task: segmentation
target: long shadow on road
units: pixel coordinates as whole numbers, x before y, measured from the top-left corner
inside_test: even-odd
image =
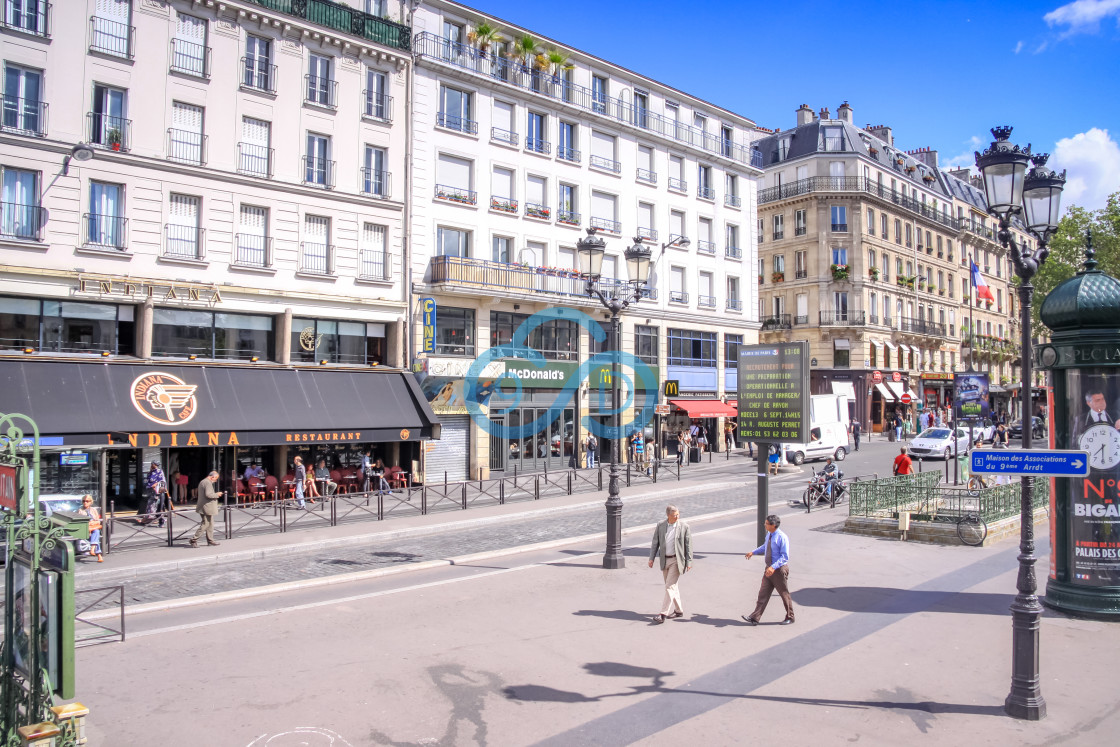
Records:
[[[792,592],[793,598],[798,605],[809,607],[820,607],[845,612],[874,612],[875,607],[889,600],[891,613],[909,613],[927,610],[933,612],[994,615],[1006,615],[1015,595],[1009,594],[985,593],[959,593],[946,596],[941,592],[879,587],[862,587],[849,586],[823,588],[813,587],[800,589]]]

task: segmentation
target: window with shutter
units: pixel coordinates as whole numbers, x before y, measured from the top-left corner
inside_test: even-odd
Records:
[[[616,159],[617,140],[615,136],[593,130],[591,142],[591,165],[613,171],[618,171],[620,167]]]
[[[359,276],[366,279],[385,280],[389,279],[389,266],[387,255],[386,227],[366,221],[363,225],[361,240],[361,253],[359,265]]]
[[[333,274],[330,249],[330,218],[324,216],[306,215],[304,223],[304,240],[301,247],[301,255],[300,271],[324,274]]]
[[[527,210],[530,206],[543,207],[547,207],[547,179],[543,177],[535,176],[530,175],[527,179],[527,186],[526,196]]]
[[[239,144],[239,170],[244,173],[267,177],[271,175],[270,122],[249,117],[243,117],[241,142]]]
[[[207,21],[204,19],[180,13],[177,17],[175,36],[172,42],[172,51],[171,70],[205,78],[209,73],[206,62]]]
[[[493,169],[492,188],[492,197],[505,202],[513,201],[515,197],[514,186],[514,172],[510,169],[495,166]],[[512,207],[512,211],[517,212],[515,203]]]
[[[268,211],[265,207],[246,205],[241,205],[240,210],[239,232],[236,238],[237,252],[235,260],[236,264],[257,267],[268,267],[271,263],[267,246],[268,242],[267,231]]]
[[[201,259],[199,217],[200,197],[171,193],[170,197],[169,220],[167,227],[167,255],[178,258]]]
[[[175,101],[172,107],[172,126],[169,132],[169,159],[180,162],[201,165],[203,161],[203,107]]]
[[[125,58],[132,56],[130,19],[131,15],[131,0],[96,0],[92,25],[91,50]]]
[[[439,185],[461,190],[471,190],[471,178],[472,162],[469,160],[445,154],[439,154],[437,168],[437,181]]]

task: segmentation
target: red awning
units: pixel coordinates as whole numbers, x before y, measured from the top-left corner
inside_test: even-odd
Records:
[[[702,418],[737,417],[737,409],[717,399],[707,400],[696,399],[698,400],[677,399],[668,401],[677,408],[685,411],[690,418]]]

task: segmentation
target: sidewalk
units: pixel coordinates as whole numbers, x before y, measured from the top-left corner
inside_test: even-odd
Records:
[[[646,567],[648,537],[629,537],[625,570],[600,569],[601,537],[538,554],[426,571],[349,588],[344,599],[294,594],[261,602],[257,612],[198,609],[209,621],[167,612],[165,624],[125,643],[79,651],[79,699],[91,708],[90,737],[95,744],[132,745],[197,743],[239,745],[297,742],[343,745],[652,745],[675,741],[707,745],[739,745],[761,731],[775,744],[1113,745],[1120,725],[1114,657],[1100,654],[1120,648],[1120,626],[1045,613],[1042,623],[1041,674],[1050,715],[1037,724],[1011,720],[1001,712],[1010,681],[1010,605],[1015,591],[1017,545],[1011,540],[989,548],[945,547],[854,537],[833,531],[840,516],[831,512],[787,515],[781,528],[790,535],[791,577],[798,622],[782,627],[780,600],[772,600],[760,627],[747,627],[738,616],[750,612],[762,570],[761,561],[742,558],[756,536],[750,511],[737,521],[700,522],[685,513],[693,528],[696,564],[681,582],[686,617],[660,625],[649,624],[662,596],[661,574]],[[207,717],[198,718],[198,700],[185,695],[207,681]],[[137,710],[159,702],[158,718],[136,718]],[[1044,577],[1046,542],[1041,534],[1039,575]]]

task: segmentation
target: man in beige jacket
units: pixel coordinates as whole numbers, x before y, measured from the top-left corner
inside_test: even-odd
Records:
[[[681,575],[691,569],[693,556],[690,527],[679,519],[680,513],[676,506],[670,505],[666,509],[667,520],[658,523],[653,536],[648,567],[653,568],[654,558],[659,557],[665,585],[665,594],[661,613],[654,617],[654,622],[660,624],[666,620],[684,616],[678,584]]]
[[[197,547],[198,540],[205,531],[208,545],[215,546],[220,544],[214,540],[214,517],[219,511],[219,500],[225,493],[216,491],[216,485],[220,474],[216,471],[211,471],[208,476],[201,481],[198,487],[198,500],[196,509],[200,516],[200,523],[193,537],[189,542],[191,547]]]

